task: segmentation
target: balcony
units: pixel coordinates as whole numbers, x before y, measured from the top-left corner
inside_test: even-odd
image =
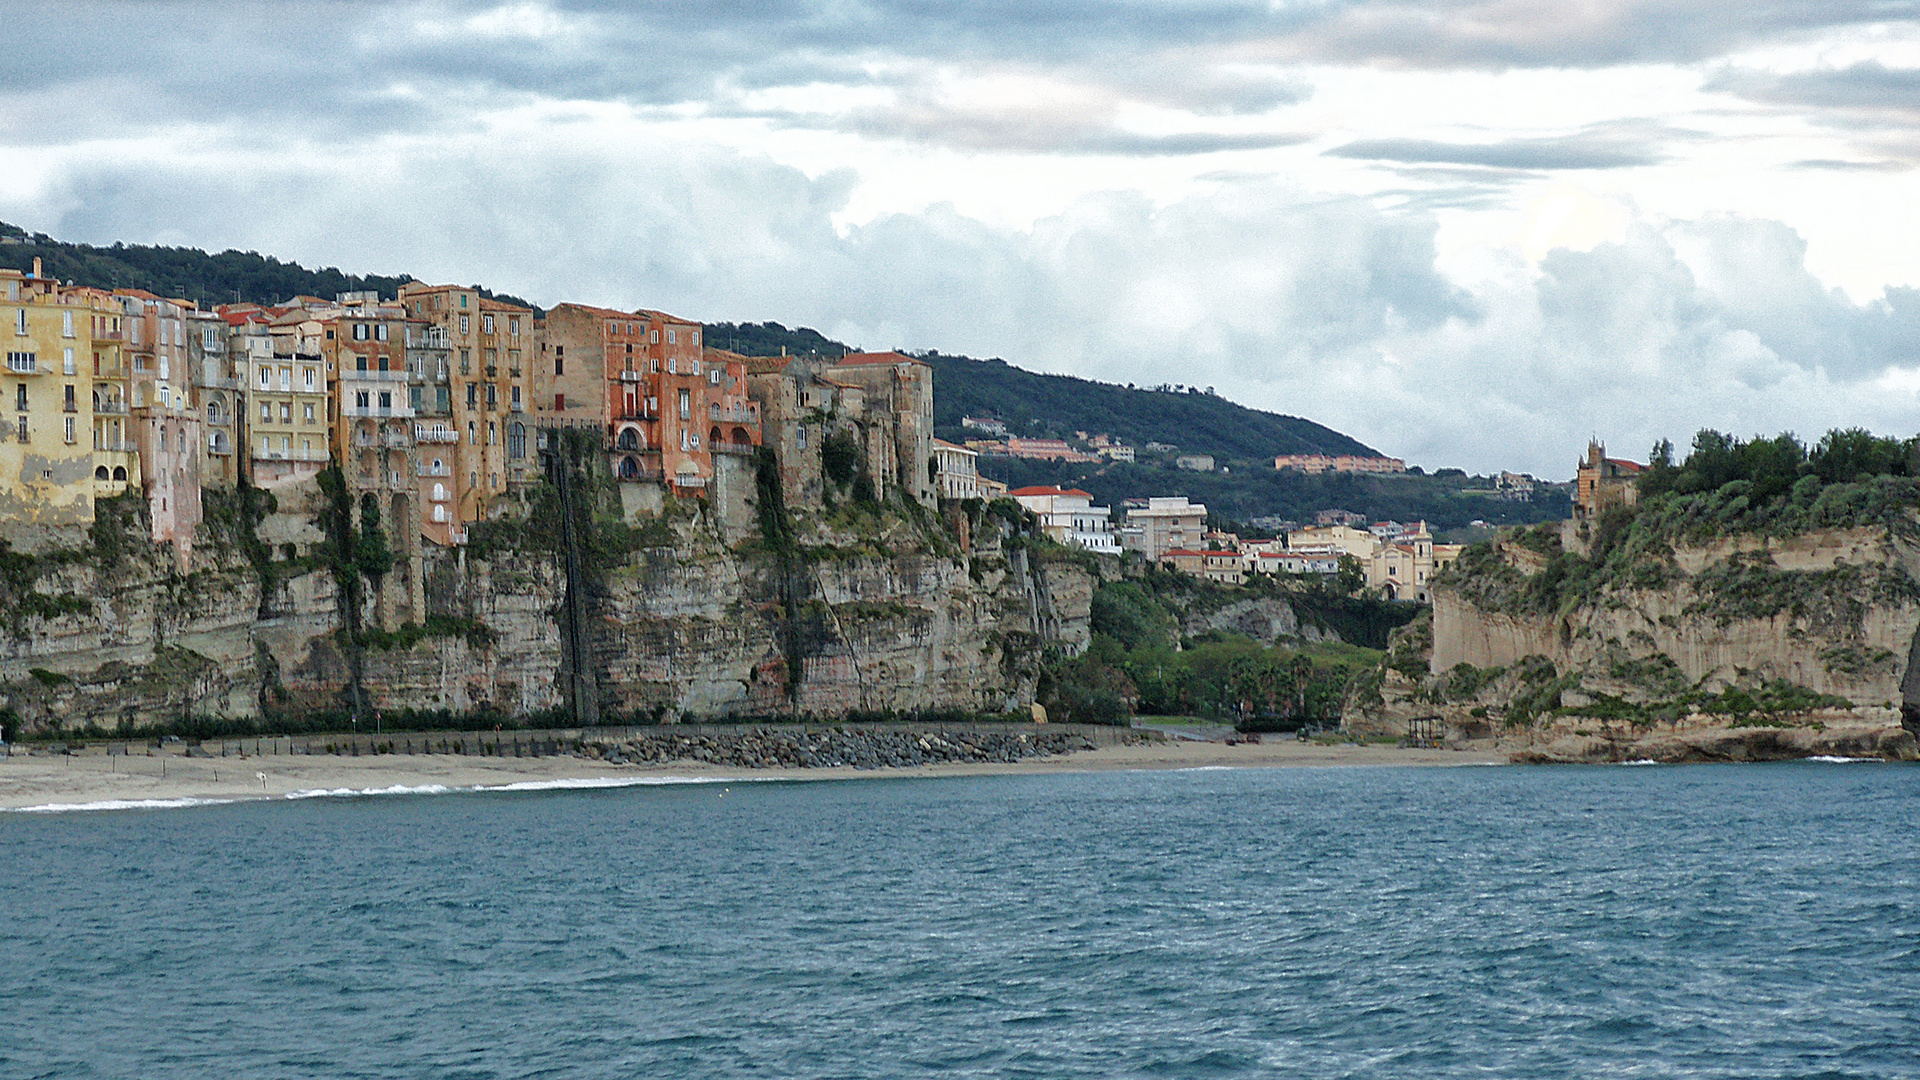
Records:
[[[692,474],[677,474],[674,478],[673,482],[676,487],[695,489],[705,488],[708,484],[708,478]]]
[[[95,400],[93,407],[94,415],[125,415],[128,410],[124,400],[111,400],[105,401]]]
[[[484,373],[487,378],[498,378],[498,369],[497,365],[490,364],[485,366]]]
[[[508,410],[515,413],[525,412],[523,403],[517,401],[511,403]]]
[[[403,449],[412,447],[413,443],[404,432],[384,431],[381,435],[380,443],[384,447],[392,449]]]
[[[94,448],[96,452],[111,453],[137,453],[137,447],[133,442],[122,439],[111,439],[97,436],[94,440]]]
[[[414,441],[418,444],[452,444],[458,442],[458,433],[450,427],[425,427],[417,425],[414,428]]]
[[[415,485],[412,479],[401,472],[388,473],[387,482],[387,489],[392,492],[410,494],[415,494]]]
[[[711,442],[707,449],[712,453],[742,456],[750,456],[758,449],[751,444],[726,442]]]
[[[344,382],[397,383],[406,383],[410,376],[404,369],[383,371],[368,369],[349,369],[341,371],[339,378]]]
[[[619,381],[626,383],[641,383],[644,379],[644,373],[636,371],[622,371],[619,375]]]
[[[322,450],[282,449],[271,449],[253,448],[250,456],[257,461],[283,461],[324,463],[330,460],[329,452]]]
[[[622,410],[615,415],[615,420],[640,421],[655,421],[659,419],[658,411],[641,408],[637,408],[633,410]]]
[[[417,465],[416,476],[421,477],[447,477],[451,475],[452,469],[443,462],[437,467],[430,463]]]
[[[391,419],[410,419],[416,414],[410,405],[401,404],[389,407],[369,406],[365,407],[344,405],[341,408],[341,416],[352,418]]]
[[[715,422],[755,424],[759,422],[757,408],[751,407],[725,407],[718,405],[710,405],[709,409],[710,419]]]

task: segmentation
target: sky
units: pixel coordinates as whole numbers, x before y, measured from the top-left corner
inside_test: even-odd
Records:
[[[781,321],[868,348],[938,349],[1121,383],[1207,387],[1242,403],[1317,420],[1411,463],[1569,478],[1590,437],[1633,459],[1664,437],[1683,447],[1702,426],[1747,435],[1860,426],[1905,437],[1920,430],[1920,0],[1433,0],[981,0],[744,0],[228,3],[0,0],[0,219],[67,240],[237,248],[345,270],[484,284],[538,302],[658,308],[701,321]]]

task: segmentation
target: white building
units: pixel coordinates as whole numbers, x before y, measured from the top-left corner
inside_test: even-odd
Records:
[[[977,451],[936,438],[932,440],[936,488],[941,499],[958,500],[980,497],[981,493],[977,468]]]
[[[1092,506],[1092,494],[1078,489],[1060,489],[1056,487],[1029,487],[1012,490],[1009,495],[1038,518],[1043,533],[1058,542],[1116,555],[1122,550],[1112,522],[1110,508]]]
[[[1158,562],[1169,551],[1197,546],[1203,542],[1207,510],[1204,504],[1190,504],[1186,497],[1149,498],[1147,507],[1128,509],[1126,524],[1121,533],[1121,544],[1124,549],[1139,551],[1150,561]]]

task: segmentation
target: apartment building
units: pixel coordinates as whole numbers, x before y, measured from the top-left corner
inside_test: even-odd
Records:
[[[81,364],[91,351],[91,319],[80,297],[63,294],[57,283],[41,276],[37,260],[32,274],[0,269],[0,335],[6,339],[4,426],[0,426],[0,515],[9,521],[48,526],[82,526],[92,522],[96,475],[90,439],[94,420]]]
[[[200,474],[203,487],[231,489],[241,477],[240,456],[235,449],[245,445],[240,424],[245,393],[229,359],[230,325],[218,312],[191,310],[185,315],[189,374],[201,424]]]
[[[186,336],[187,314],[193,308],[188,302],[163,298],[141,290],[115,290],[126,334],[121,351],[130,360],[128,382],[133,442],[141,463],[141,481],[146,497],[153,541],[172,541],[184,562],[201,519],[201,422],[192,399],[192,380]]]
[[[897,488],[916,501],[931,508],[938,498],[928,464],[932,460],[933,372],[928,362],[896,352],[851,353],[822,367],[818,378],[844,388],[856,388],[857,394],[846,396],[848,411],[865,431],[868,468],[878,484]]]
[[[1207,508],[1202,504],[1191,504],[1186,497],[1158,497],[1147,499],[1147,506],[1128,509],[1120,537],[1123,550],[1137,551],[1150,561],[1157,562],[1169,551],[1177,549],[1190,549],[1191,545],[1200,543],[1206,530]]]
[[[375,294],[343,294],[339,306],[313,313],[322,328],[320,345],[328,381],[329,443],[355,504],[377,508],[385,520],[410,529],[417,525],[419,498],[414,435],[416,413],[407,358],[408,319],[404,310],[396,304],[382,305]]]
[[[487,519],[510,485],[528,482],[538,475],[531,430],[533,387],[530,364],[538,354],[532,309],[484,297],[474,288],[411,282],[400,288],[399,299],[409,317],[440,327],[445,333],[450,357],[450,422],[459,440],[454,445],[452,515],[461,523]]]
[[[330,462],[331,454],[329,381],[325,370],[325,323],[306,307],[266,309],[264,352],[255,352],[251,343],[244,361],[234,361],[235,377],[245,380],[248,398],[245,425],[252,482],[260,487],[273,488],[313,478]]]
[[[93,417],[92,450],[95,498],[111,498],[132,489],[144,490],[140,457],[134,439],[130,399],[131,362],[124,347],[129,330],[120,301],[106,290],[83,288],[69,292],[76,305],[84,307],[91,336],[89,368],[91,376],[89,398]]]

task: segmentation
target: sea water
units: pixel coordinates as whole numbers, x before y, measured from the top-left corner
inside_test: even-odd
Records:
[[[0,1076],[15,1077],[1512,1077],[1920,1077],[1920,769],[1868,762],[1761,766],[1608,768],[1320,768],[713,784],[500,793],[419,793],[108,812],[0,815]]]

